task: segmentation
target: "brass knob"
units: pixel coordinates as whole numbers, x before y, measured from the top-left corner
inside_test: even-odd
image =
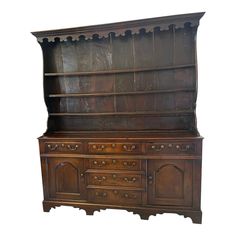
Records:
[[[96,145],[92,145],[92,148],[95,149],[97,148]]]
[[[124,195],[125,198],[128,198],[129,196],[126,192]]]
[[[152,179],[153,181],[153,178],[150,174],[148,177],[149,180],[148,183],[151,184],[153,183]]]
[[[82,177],[85,175],[82,173],[79,175]]]
[[[93,164],[96,165],[97,165],[97,161],[94,161]]]
[[[180,145],[176,145],[176,148],[179,149],[180,147]]]
[[[94,176],[94,179],[97,180],[99,178],[96,176]]]
[[[65,144],[61,144],[62,147],[65,147]]]
[[[118,191],[116,190],[113,191],[114,194],[118,194]]]
[[[117,177],[116,174],[113,174],[112,177],[114,179]]]
[[[106,177],[104,176],[101,178],[104,180],[106,180]]]
[[[133,161],[132,166],[135,166],[137,164],[134,162]]]
[[[114,164],[116,164],[116,160],[113,159],[112,162]]]
[[[104,161],[102,161],[102,165],[105,165],[107,163]]]
[[[123,162],[123,165],[126,166],[127,166],[128,163],[127,162]]]
[[[113,149],[114,148],[116,147],[116,144],[113,144],[111,145]]]
[[[104,191],[103,196],[106,197],[107,195],[106,191],[105,193]]]

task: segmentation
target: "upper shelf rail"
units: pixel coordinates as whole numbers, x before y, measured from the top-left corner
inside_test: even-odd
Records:
[[[156,90],[137,91],[123,92],[112,92],[86,93],[69,93],[53,94],[49,94],[48,97],[52,98],[56,98],[73,97],[82,97],[101,96],[114,96],[131,95],[135,95],[150,94],[169,93],[188,92],[193,92],[196,90],[192,88],[186,88],[184,89],[174,89]]]
[[[131,73],[140,72],[159,71],[164,70],[181,69],[188,68],[192,68],[196,66],[195,64],[185,64],[183,65],[174,65],[158,67],[140,68],[124,69],[114,70],[98,71],[94,71],[76,72],[67,72],[51,73],[47,73],[43,74],[47,77],[62,76],[86,76],[95,75],[114,74]]]

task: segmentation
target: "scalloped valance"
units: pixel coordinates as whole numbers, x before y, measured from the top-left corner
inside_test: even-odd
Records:
[[[190,25],[190,27],[198,27],[200,18],[204,15],[204,11],[199,13],[195,13],[178,15],[162,17],[152,18],[141,20],[130,21],[114,23],[81,27],[53,30],[33,32],[32,33],[37,39],[41,43],[45,41],[51,42],[55,42],[56,39],[60,41],[66,41],[69,39],[73,41],[77,41],[83,38],[86,40],[91,39],[94,37],[103,38],[107,38],[110,34],[114,34],[116,36],[124,36],[128,31],[132,34],[139,34],[141,30],[145,30],[146,33],[151,32],[158,28],[160,31],[169,30],[170,26],[174,26],[176,29],[183,28],[187,25]]]

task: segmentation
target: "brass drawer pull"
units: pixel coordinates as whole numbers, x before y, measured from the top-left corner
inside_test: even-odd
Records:
[[[103,197],[103,198],[107,197],[107,193],[105,192],[95,192],[95,195],[98,197]]]
[[[107,147],[104,145],[94,145],[96,144],[92,145],[92,148],[98,151],[102,151]]]
[[[162,145],[159,146],[159,147],[155,145],[153,145],[152,144],[151,149],[158,152],[163,150],[165,147],[166,146],[162,144]]]
[[[72,151],[76,151],[77,150],[79,146],[77,145],[74,146],[74,147],[70,145],[67,145],[67,148]]]
[[[53,146],[49,144],[46,146],[52,151],[54,151],[58,149],[58,145],[57,144]]]
[[[126,166],[131,167],[136,166],[136,162],[125,162],[127,161],[123,162],[123,165]]]
[[[96,176],[94,176],[94,180],[96,180],[100,182],[105,181],[107,179],[106,176],[100,176],[102,177]]]
[[[99,167],[101,167],[107,164],[106,163],[105,161],[97,162],[99,161],[93,161],[93,164]]]
[[[131,152],[136,149],[136,145],[123,145],[123,149],[128,152]]]
[[[135,199],[138,197],[134,194],[130,194],[127,193],[123,194],[123,197],[127,199]]]
[[[128,183],[135,183],[137,179],[134,177],[133,177],[129,179],[128,177],[124,177],[123,180]]]
[[[176,145],[176,149],[179,151],[184,152],[189,150],[190,149],[190,145],[187,145],[184,147],[180,145]]]

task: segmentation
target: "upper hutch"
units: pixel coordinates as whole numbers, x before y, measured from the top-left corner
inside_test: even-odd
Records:
[[[52,206],[68,205],[85,209],[89,215],[95,210],[107,208],[124,209],[140,214],[141,218],[148,218],[149,215],[166,212],[172,212],[190,216],[195,223],[201,223],[200,195],[201,175],[201,151],[202,139],[197,130],[196,119],[197,78],[196,37],[199,21],[204,13],[187,14],[84,27],[36,32],[33,33],[42,47],[44,63],[44,97],[48,112],[48,121],[47,130],[43,136],[39,138],[44,190],[44,210],[48,212]]]

